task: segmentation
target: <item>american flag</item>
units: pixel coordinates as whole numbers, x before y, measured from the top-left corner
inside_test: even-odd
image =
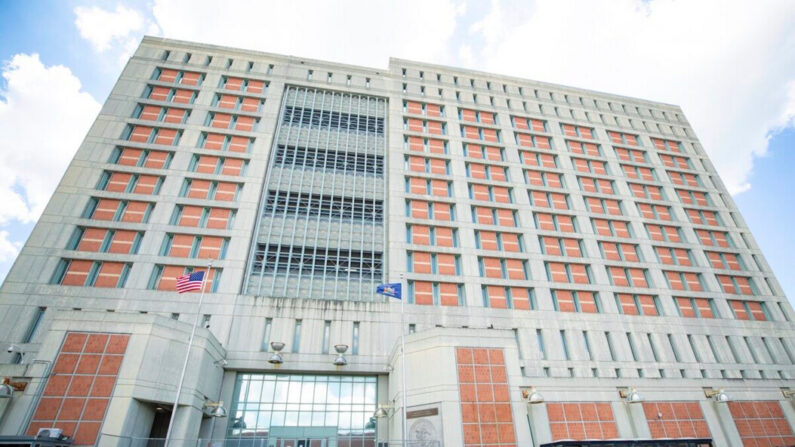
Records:
[[[201,271],[179,276],[177,279],[176,288],[179,293],[183,293],[195,290],[201,290],[203,280],[205,271]]]

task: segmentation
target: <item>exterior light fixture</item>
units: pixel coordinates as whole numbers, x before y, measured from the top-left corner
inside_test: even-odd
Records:
[[[336,366],[343,366],[347,365],[347,361],[343,355],[348,349],[348,345],[342,344],[338,344],[334,346],[337,356],[332,363]]]
[[[641,403],[645,400],[643,396],[633,387],[619,389],[619,396],[624,399],[626,403],[631,404]]]
[[[377,410],[373,413],[373,417],[377,419],[381,419],[389,416],[389,410],[391,410],[395,408],[391,405],[383,404],[379,404]]]
[[[205,414],[215,418],[224,418],[227,416],[227,412],[223,405],[223,401],[215,402],[206,401],[204,404],[204,410]]]
[[[12,398],[14,390],[12,386],[8,384],[4,384],[0,385],[0,399],[8,399]]]
[[[274,365],[279,365],[283,363],[283,359],[280,353],[283,348],[286,345],[282,342],[271,342],[270,345],[274,352],[273,353],[268,360],[268,362]]]
[[[13,397],[14,391],[25,391],[28,382],[11,382],[11,379],[9,377],[5,377],[0,385],[0,399],[9,399]]]
[[[722,388],[717,389],[711,388],[713,389],[705,389],[704,392],[706,397],[711,399],[717,403],[728,403],[731,399],[724,391]]]
[[[522,398],[529,404],[533,405],[536,404],[540,404],[544,402],[544,398],[542,394],[537,391],[535,387],[528,388],[524,388],[521,390],[522,394]]]
[[[786,388],[788,389],[783,389],[781,390],[784,397],[784,398],[789,399],[795,399],[795,390]]]

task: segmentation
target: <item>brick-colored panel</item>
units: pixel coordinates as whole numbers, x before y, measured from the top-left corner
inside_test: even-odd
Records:
[[[55,362],[55,366],[45,388],[44,395],[39,402],[27,431],[27,435],[35,435],[39,428],[54,427],[62,429],[64,434],[74,438],[74,446],[88,446],[96,443],[100,427],[105,416],[116,379],[129,340],[130,334],[88,333],[68,332]]]
[[[709,438],[711,435],[698,402],[644,402],[643,407],[651,435],[653,439],[668,438]]]
[[[456,356],[462,415],[462,427],[465,446],[490,446],[499,447],[515,446],[516,440],[508,387],[503,349],[458,347],[456,351]]]
[[[743,443],[744,447],[790,446],[795,445],[795,437],[779,403],[775,401],[735,401],[729,403],[729,408]]]
[[[566,402],[562,403],[547,403],[547,409],[553,440],[569,439],[580,440],[590,440],[613,439],[618,437],[617,427],[610,404],[606,402]]]

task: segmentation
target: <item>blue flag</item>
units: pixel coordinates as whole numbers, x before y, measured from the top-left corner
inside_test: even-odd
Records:
[[[401,299],[402,297],[401,291],[402,291],[401,283],[390,283],[388,284],[384,284],[378,285],[376,289],[376,293],[394,298]]]

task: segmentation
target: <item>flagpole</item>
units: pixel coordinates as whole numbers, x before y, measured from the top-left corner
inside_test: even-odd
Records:
[[[401,354],[402,358],[401,361],[402,369],[401,373],[402,377],[403,399],[403,418],[402,423],[403,441],[403,445],[406,446],[408,441],[407,434],[407,397],[406,374],[405,340],[404,309],[404,302],[406,298],[403,293],[403,282],[404,276],[401,272],[400,276],[401,292],[401,325],[400,329],[401,333]]]
[[[205,283],[208,276],[209,276],[212,265],[212,260],[210,260],[206,271],[202,278],[200,298],[197,309],[197,313],[188,343],[187,350],[180,377],[175,400],[174,403],[164,444],[164,447],[169,447],[170,439],[174,424],[186,372],[194,338],[201,316],[201,308],[205,291]]]

